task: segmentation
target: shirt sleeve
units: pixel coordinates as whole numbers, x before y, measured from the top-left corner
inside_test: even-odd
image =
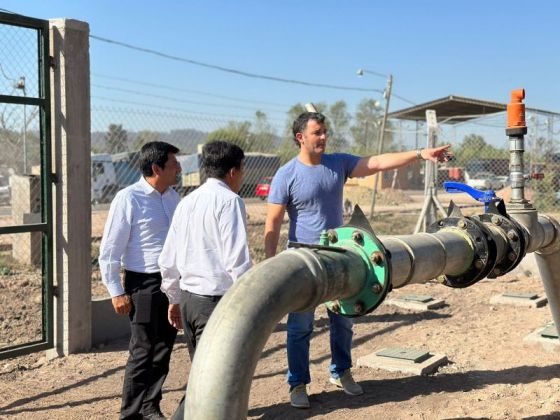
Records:
[[[246,225],[246,213],[244,204],[241,198],[237,197],[231,200],[225,205],[220,214],[219,223],[225,269],[231,276],[234,282],[252,266],[248,245]]]
[[[272,204],[288,204],[289,198],[288,184],[287,179],[283,170],[281,168],[276,174],[273,179],[271,183],[270,192],[268,198],[268,202]]]
[[[160,268],[162,279],[161,289],[167,296],[171,304],[176,304],[180,303],[180,273],[177,267],[177,227],[180,209],[177,209],[173,217],[171,225],[169,230],[161,253],[158,259],[158,264]]]
[[[119,296],[125,293],[121,283],[120,274],[122,256],[124,255],[130,236],[132,217],[132,207],[129,197],[125,194],[118,194],[111,204],[100,247],[99,264],[102,280],[106,287],[111,297]]]
[[[345,178],[348,179],[361,158],[357,156],[349,154],[343,153],[341,153],[342,160],[344,167]]]

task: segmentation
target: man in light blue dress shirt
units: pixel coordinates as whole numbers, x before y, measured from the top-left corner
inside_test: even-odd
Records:
[[[177,331],[168,322],[168,298],[160,291],[161,277],[157,263],[176,207],[180,200],[179,195],[171,187],[177,183],[181,168],[176,158],[177,148],[165,142],[150,142],[143,146],[140,152],[140,168],[143,175],[138,182],[118,192],[111,204],[100,249],[99,261],[102,279],[111,296],[114,309],[118,314],[129,315],[131,330],[129,356],[125,370],[120,419],[164,419],[160,409],[162,394],[161,388],[169,370],[169,361]],[[125,269],[123,287],[120,276],[121,267]]]

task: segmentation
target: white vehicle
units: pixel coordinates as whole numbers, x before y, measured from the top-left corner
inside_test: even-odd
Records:
[[[465,177],[468,185],[474,188],[481,190],[499,190],[505,186],[503,180],[498,179],[496,175],[490,172],[479,172],[471,176],[467,174]]]
[[[91,199],[92,203],[101,203],[110,201],[114,196],[118,188],[116,174],[111,155],[109,154],[91,154]]]

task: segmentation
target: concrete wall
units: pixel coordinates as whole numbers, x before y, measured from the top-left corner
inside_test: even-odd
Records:
[[[130,328],[128,316],[119,315],[115,313],[110,297],[103,299],[94,299],[91,306],[92,328],[92,346],[97,346],[100,344],[105,344],[118,339],[130,338]]]

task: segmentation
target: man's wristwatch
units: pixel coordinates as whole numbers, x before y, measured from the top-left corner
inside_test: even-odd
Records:
[[[418,160],[425,160],[422,156],[422,154],[421,153],[423,149],[420,149],[420,148],[416,150],[416,156]]]

